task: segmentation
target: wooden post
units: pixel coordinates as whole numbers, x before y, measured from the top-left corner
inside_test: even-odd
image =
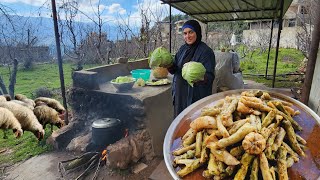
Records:
[[[301,102],[307,105],[308,105],[309,98],[310,94],[311,87],[314,74],[314,69],[316,64],[318,49],[319,49],[320,33],[320,17],[319,13],[316,13],[316,15],[314,27],[312,34],[312,39],[310,47],[309,56],[309,58],[307,64],[305,78],[302,90]],[[320,0],[315,1],[319,4],[320,2]],[[319,9],[320,8],[316,9],[319,10]]]
[[[65,115],[64,116],[64,120],[67,125],[69,123],[68,118],[68,112],[66,99],[65,92],[64,76],[63,72],[62,59],[61,55],[60,42],[59,37],[60,39],[59,33],[57,19],[56,5],[55,0],[51,0],[52,6],[52,14],[54,25],[55,39],[56,43],[57,55],[59,71],[60,78],[61,90],[63,101],[64,108],[66,109]]]
[[[268,73],[268,69],[270,54],[272,42],[273,31],[273,27],[274,21],[272,18],[271,27],[271,32],[270,36],[269,45],[268,54],[266,68],[265,77],[267,80]]]
[[[172,52],[171,47],[172,49],[171,39],[172,41],[172,12],[171,5],[169,2],[169,29],[170,27],[169,36],[169,48],[170,54]]]
[[[278,32],[277,43],[276,48],[275,61],[273,75],[272,88],[276,87],[275,86],[276,71],[277,67],[277,63],[279,50],[280,42],[280,37],[282,28],[283,16],[283,12],[284,0],[281,0],[280,10],[279,23]]]

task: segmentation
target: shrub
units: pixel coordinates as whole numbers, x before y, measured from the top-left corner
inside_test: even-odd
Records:
[[[43,87],[41,87],[37,89],[32,93],[33,97],[33,98],[42,97],[52,97],[53,95],[53,94],[52,90],[47,89],[49,88]]]
[[[24,60],[23,65],[24,69],[29,70],[33,68],[33,62],[31,58],[28,58]]]

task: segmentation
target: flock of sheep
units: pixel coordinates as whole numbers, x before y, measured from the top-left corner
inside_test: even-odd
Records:
[[[65,108],[56,100],[51,98],[43,97],[36,98],[35,100],[30,99],[25,96],[21,94],[16,94],[13,101],[10,97],[11,96],[3,95],[0,96],[0,129],[6,130],[11,128],[17,139],[22,135],[24,131],[30,131],[40,140],[44,138],[44,129],[47,124],[51,124],[51,132],[53,124],[59,128],[60,128],[64,125],[64,121],[59,117],[65,112]]]

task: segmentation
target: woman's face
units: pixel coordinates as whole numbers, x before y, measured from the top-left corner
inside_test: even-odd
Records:
[[[184,35],[184,39],[187,44],[190,45],[194,43],[196,41],[197,37],[196,32],[195,33],[192,29],[188,28],[185,28],[183,31]]]

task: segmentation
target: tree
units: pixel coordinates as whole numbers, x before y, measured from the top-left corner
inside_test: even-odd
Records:
[[[11,61],[10,61],[7,59],[3,59],[3,62],[1,63],[6,63],[7,66],[10,74],[9,81],[9,94],[8,92],[5,84],[1,75],[0,76],[0,86],[1,90],[0,93],[3,94],[8,94],[12,97],[14,97],[14,89],[16,81],[16,76],[18,69],[18,63],[17,59],[15,59],[10,51],[10,47],[8,47],[9,49],[9,56]],[[13,28],[11,29],[15,30],[15,27],[12,20],[10,15],[8,13],[9,9],[1,4],[0,5],[0,13],[5,16],[8,23],[8,24],[1,24],[2,30],[1,36],[2,34],[1,40],[2,38],[1,42],[5,42],[5,44],[8,44],[10,41],[4,32],[5,25],[9,25]],[[12,71],[11,69],[11,64],[13,67]]]
[[[66,34],[70,33],[69,37],[73,45],[73,50],[75,54],[78,53],[81,60],[82,56],[87,56],[85,51],[77,52],[77,48],[81,48],[78,46],[83,46],[83,44],[90,45],[94,48],[95,53],[94,58],[95,56],[94,63],[103,63],[105,62],[110,63],[108,58],[109,54],[104,52],[105,47],[103,43],[107,37],[107,33],[103,31],[106,22],[102,18],[103,11],[100,0],[94,1],[96,3],[96,7],[91,0],[89,2],[91,6],[94,11],[94,17],[89,16],[81,10],[78,6],[78,1],[66,0],[61,8],[64,12],[68,14],[64,19],[65,21],[64,26],[68,27],[65,33]],[[77,39],[79,34],[76,34],[76,30],[74,20],[75,16],[79,15],[79,14],[83,15],[89,19],[93,24],[93,28],[86,28],[84,31],[87,37],[85,41],[81,39],[80,43]],[[87,38],[92,36],[94,33],[94,38]],[[88,42],[92,40],[95,41]],[[80,29],[84,30],[81,28]]]
[[[26,43],[21,44],[21,45],[26,52],[26,56],[24,59],[23,67],[26,69],[31,69],[33,65],[32,47],[34,47],[38,41],[38,37],[32,32],[35,32],[31,30],[32,28],[32,27],[30,24],[27,30],[27,36]]]
[[[109,47],[111,42],[109,40],[108,42],[107,36],[105,33],[101,33],[100,36],[97,32],[93,31],[93,32],[87,34],[86,38],[83,40],[81,42],[79,46],[79,51],[84,53],[82,58],[86,60],[86,61],[90,61],[90,63],[102,63],[100,56],[98,56],[99,52],[101,54],[107,54],[108,52],[108,47]],[[101,44],[99,46],[100,49],[98,53],[97,51],[97,44]]]
[[[59,8],[60,12],[60,16],[59,23],[61,27],[60,29],[61,39],[64,49],[64,54],[77,62],[77,66],[76,70],[78,70],[82,69],[83,62],[84,52],[81,52],[79,46],[80,46],[80,42],[82,39],[84,31],[84,28],[81,23],[77,23],[75,18],[76,18],[79,13],[78,12],[78,3],[77,1],[69,0],[65,0],[67,1],[63,1],[63,3]]]
[[[310,50],[311,38],[311,36],[315,20],[316,13],[318,13],[319,7],[320,5],[314,0],[301,0],[300,3],[297,14],[297,24],[298,28],[297,33],[298,49],[301,50],[305,57],[308,59],[308,55]]]
[[[174,23],[181,20],[188,20],[192,18],[188,15],[176,14],[177,15],[172,15],[171,18],[173,23]],[[168,17],[166,17],[161,21],[170,21],[170,16],[166,16]]]
[[[243,36],[242,35],[243,30],[248,29],[248,23],[241,21],[235,21],[233,22],[214,22],[208,23],[208,31],[211,32],[216,32],[221,34],[221,38],[219,40],[218,47],[219,49],[222,45],[225,48],[227,48],[231,46],[230,42],[232,35],[233,34],[234,34],[239,37],[239,36]],[[213,46],[213,47],[211,48],[216,49],[218,48]]]

